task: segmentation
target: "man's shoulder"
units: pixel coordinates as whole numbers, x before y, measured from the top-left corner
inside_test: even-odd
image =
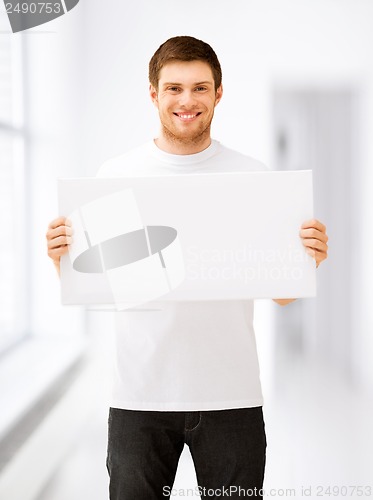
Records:
[[[122,175],[124,169],[131,169],[135,167],[139,164],[143,164],[145,159],[149,156],[150,142],[148,142],[141,145],[131,149],[121,154],[108,159],[101,166],[95,176],[100,177],[114,176],[118,174]]]
[[[219,160],[224,163],[237,170],[250,171],[267,171],[269,170],[268,166],[261,161],[251,156],[230,148],[220,143],[219,152]]]

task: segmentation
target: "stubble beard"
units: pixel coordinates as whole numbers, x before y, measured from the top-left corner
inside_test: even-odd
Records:
[[[208,124],[201,124],[198,130],[193,134],[183,135],[180,133],[174,133],[171,129],[167,128],[165,124],[161,124],[163,134],[166,140],[167,140],[174,144],[178,144],[182,146],[194,145],[198,145],[204,142],[208,138],[210,137],[211,126],[212,118]]]

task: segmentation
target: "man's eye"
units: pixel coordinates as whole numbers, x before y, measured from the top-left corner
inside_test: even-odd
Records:
[[[207,90],[206,87],[204,87],[200,86],[202,87],[197,87],[195,90],[199,92]]]
[[[172,92],[177,92],[181,89],[178,87],[169,87],[168,90]]]

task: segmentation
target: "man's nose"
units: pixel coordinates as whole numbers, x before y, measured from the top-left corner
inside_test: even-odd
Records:
[[[195,104],[196,102],[196,97],[193,91],[189,90],[184,90],[180,95],[179,101],[180,105],[181,105],[185,107],[189,107]]]

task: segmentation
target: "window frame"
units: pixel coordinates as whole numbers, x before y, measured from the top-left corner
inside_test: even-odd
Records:
[[[8,234],[10,240],[13,270],[10,275],[13,283],[8,282],[5,286],[13,296],[11,303],[12,310],[4,323],[0,325],[2,332],[0,336],[0,354],[30,335],[30,264],[31,260],[27,246],[28,237],[26,219],[26,214],[30,215],[30,194],[28,188],[29,184],[27,176],[27,152],[29,148],[29,139],[25,123],[25,111],[24,84],[26,71],[25,58],[25,37],[2,31],[0,37],[10,37],[4,50],[8,51],[9,61],[1,75],[9,80],[4,83],[10,86],[9,94],[4,99],[10,99],[10,115],[0,117],[0,140],[4,140],[5,145],[9,148],[11,163],[5,166],[9,171],[9,180],[8,189],[13,190],[11,206],[2,216],[12,218],[10,223],[14,230]],[[0,16],[7,16],[4,11]],[[4,163],[0,167],[4,169]]]

